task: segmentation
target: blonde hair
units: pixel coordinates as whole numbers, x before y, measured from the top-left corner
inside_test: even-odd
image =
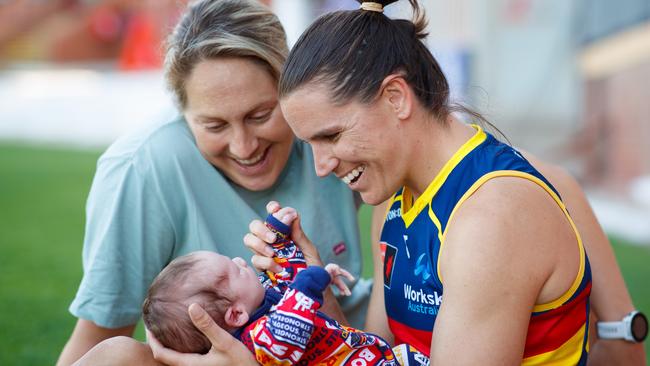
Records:
[[[168,85],[175,95],[179,106],[183,109],[188,105],[185,84],[194,67],[201,61],[222,57],[243,57],[255,60],[268,69],[271,76],[277,81],[288,53],[285,32],[277,17],[267,8],[253,0],[200,0],[191,3],[182,15],[174,30],[167,39],[166,48],[165,72]]]

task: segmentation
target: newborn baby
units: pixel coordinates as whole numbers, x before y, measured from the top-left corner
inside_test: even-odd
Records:
[[[346,295],[350,291],[339,276],[353,279],[349,273],[335,264],[329,264],[324,268],[317,266],[307,267],[301,251],[290,238],[290,221],[297,216],[292,208],[284,208],[267,218],[266,224],[276,233],[278,239],[273,246],[276,255],[275,259],[284,269],[279,274],[265,273],[259,275],[240,258],[229,258],[213,252],[199,251],[175,259],[156,277],[143,304],[143,318],[148,329],[163,345],[181,352],[205,353],[212,347],[207,338],[194,327],[187,313],[188,306],[193,303],[200,304],[219,326],[228,331],[245,344],[262,364],[314,364],[335,360],[341,365],[356,364],[360,361],[367,365],[408,365],[408,363],[427,359],[411,347],[403,345],[394,352],[384,340],[377,336],[342,325],[318,310],[323,302],[323,292],[332,282]],[[395,357],[396,352],[401,359],[398,363]]]

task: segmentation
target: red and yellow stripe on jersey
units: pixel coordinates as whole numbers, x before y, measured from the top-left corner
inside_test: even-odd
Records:
[[[395,344],[408,343],[424,353],[429,354],[433,327],[442,301],[444,288],[439,271],[439,254],[445,240],[445,231],[458,207],[488,180],[498,177],[517,177],[529,180],[543,188],[563,211],[575,232],[577,245],[580,251],[580,263],[579,270],[570,289],[554,302],[535,306],[531,315],[522,364],[527,365],[551,364],[558,365],[582,365],[586,363],[588,348],[589,295],[591,288],[591,273],[588,260],[579,235],[559,195],[549,182],[516,150],[500,142],[475,125],[477,132],[450,159],[419,198],[415,201],[408,189],[403,188],[394,195],[387,212],[381,237],[381,243],[384,256],[384,282],[385,304],[391,330],[395,336]]]

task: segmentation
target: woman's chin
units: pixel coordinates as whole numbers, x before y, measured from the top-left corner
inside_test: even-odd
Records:
[[[389,199],[391,197],[389,196],[385,197],[385,198],[381,195],[377,195],[376,193],[372,192],[360,192],[360,195],[364,203],[375,206],[380,204]]]
[[[238,177],[238,179],[232,181],[237,185],[250,191],[261,191],[265,190],[269,188],[274,184],[277,177],[273,176],[272,178],[268,173],[264,176],[256,177],[255,178],[247,177]]]

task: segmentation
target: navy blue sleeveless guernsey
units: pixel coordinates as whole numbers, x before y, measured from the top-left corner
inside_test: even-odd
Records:
[[[551,185],[521,154],[511,147],[500,142],[477,126],[472,126],[478,131],[450,159],[420,197],[415,200],[407,188],[400,189],[392,198],[387,211],[381,237],[381,248],[384,258],[384,281],[385,303],[390,328],[395,337],[395,344],[406,343],[416,347],[420,352],[429,355],[433,327],[443,298],[444,286],[440,275],[438,258],[445,241],[446,228],[453,218],[457,208],[488,180],[497,177],[518,177],[532,181],[542,187],[564,212],[576,235],[576,244],[580,251],[580,267],[572,286],[559,298],[549,303],[535,306],[531,315],[522,364],[527,365],[549,364],[573,365],[586,363],[588,343],[589,296],[591,288],[591,274],[588,261],[579,234],[557,192]]]

